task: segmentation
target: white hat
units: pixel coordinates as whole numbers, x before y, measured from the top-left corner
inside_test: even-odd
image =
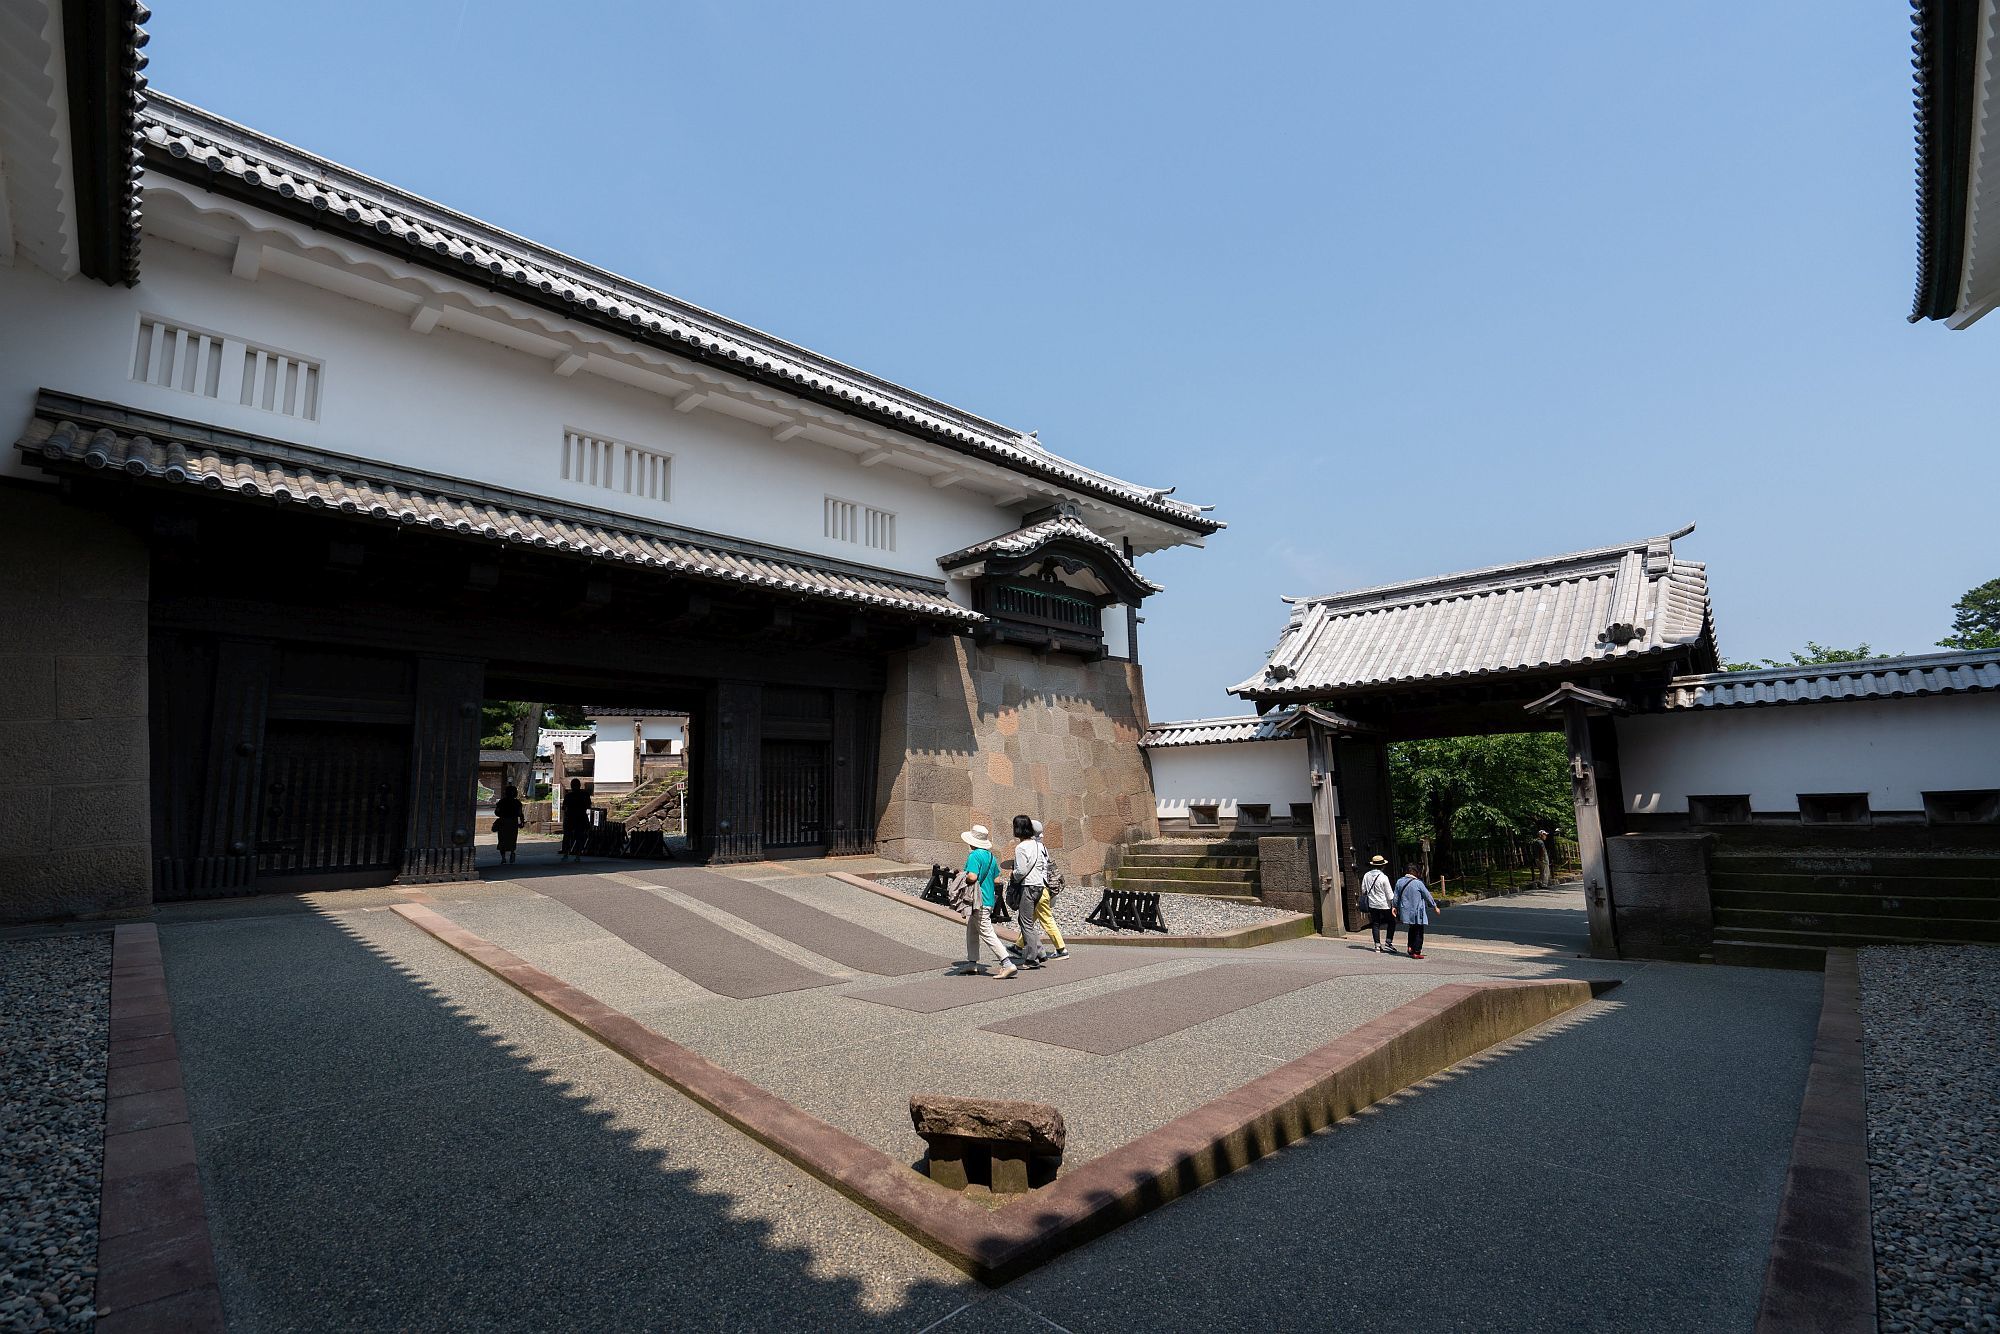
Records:
[[[1044,833],[1044,826],[1042,822],[1038,820],[1031,820],[1031,824],[1034,835],[1038,838]]]
[[[976,848],[991,850],[993,846],[987,826],[975,824],[970,830],[960,835],[961,840],[970,846]]]

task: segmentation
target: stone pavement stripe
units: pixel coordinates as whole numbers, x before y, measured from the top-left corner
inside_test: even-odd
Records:
[[[991,1211],[943,1188],[874,1148],[705,1059],[420,905],[398,905],[395,912],[983,1282],[995,1286],[1441,1070],[1574,1008],[1615,984],[1567,980],[1499,981],[1446,985],[1085,1165],[1012,1205]]]
[[[597,880],[550,881],[544,892],[656,960],[712,992],[738,1000],[829,985],[836,979],[806,968],[696,914],[644,890]]]
[[[1873,1334],[1877,1326],[1875,1257],[1873,1247],[1859,971],[1853,948],[1830,948],[1827,952],[1820,1019],[1756,1324],[1758,1334]]]
[[[224,1328],[213,1251],[206,1220],[156,926],[130,923],[114,929],[111,1001],[115,1017],[107,1061],[105,1128],[95,1304],[99,1331],[179,1330],[200,1333]],[[128,1007],[141,996],[150,1008],[135,1016]]]
[[[1156,958],[1140,958],[1127,954],[1106,952],[1074,956],[1038,970],[1023,969],[1007,980],[977,974],[931,977],[870,991],[845,993],[850,997],[925,1015],[1136,969],[1163,962]]]
[[[633,877],[661,885],[687,897],[729,913],[769,933],[850,968],[892,978],[936,969],[946,964],[934,953],[918,950],[755,883],[691,868],[639,873]]]
[[[985,1030],[1101,1055],[1109,1055],[1329,979],[1326,968],[1307,965],[1246,965],[1224,964],[1193,973],[1128,987],[1077,1002],[984,1025]]]

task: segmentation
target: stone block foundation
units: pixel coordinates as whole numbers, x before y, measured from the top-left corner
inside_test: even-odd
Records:
[[[0,487],[0,620],[8,637],[0,665],[11,688],[0,706],[0,750],[7,754],[7,775],[0,782],[0,922],[41,920],[143,907],[151,901],[147,663],[149,555],[142,539],[107,517],[62,503],[52,491]]]
[[[1158,831],[1152,780],[1137,742],[1147,726],[1141,669],[1136,663],[1111,659],[1093,662],[1009,646],[981,647],[964,638],[948,638],[892,657],[883,703],[877,850],[884,856],[915,864],[961,862],[965,849],[956,835],[974,823],[987,825],[1005,856],[1012,816],[1025,813],[1044,822],[1050,847],[1071,880],[1100,873],[1123,843],[1154,837]]]

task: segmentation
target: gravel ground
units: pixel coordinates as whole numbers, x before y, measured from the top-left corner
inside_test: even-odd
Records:
[[[1886,1334],[1914,1331],[2000,1330],[2000,946],[1867,947],[1859,951],[1868,1109],[1871,1196],[1880,1328]]]
[[[93,1314],[111,948],[109,933],[0,942],[0,1328],[30,1330],[90,1326]]]
[[[1258,905],[1234,903],[1198,895],[1162,894],[1161,913],[1172,935],[1212,934],[1260,924],[1289,916],[1283,911]],[[1084,918],[1093,910],[1100,898],[1100,889],[1074,885],[1056,898],[1054,912],[1058,927],[1066,937],[1158,935],[1154,932],[1117,931],[1085,923]],[[920,896],[930,876],[922,875],[873,877],[875,882],[913,896]]]

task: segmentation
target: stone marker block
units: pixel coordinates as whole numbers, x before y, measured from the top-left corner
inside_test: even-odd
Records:
[[[1053,1179],[1066,1141],[1066,1127],[1061,1112],[1049,1105],[1022,1101],[916,1094],[910,1097],[911,1124],[925,1141],[928,1173],[937,1184],[963,1191],[985,1168],[990,1187],[996,1193],[1023,1193],[1042,1180]]]

